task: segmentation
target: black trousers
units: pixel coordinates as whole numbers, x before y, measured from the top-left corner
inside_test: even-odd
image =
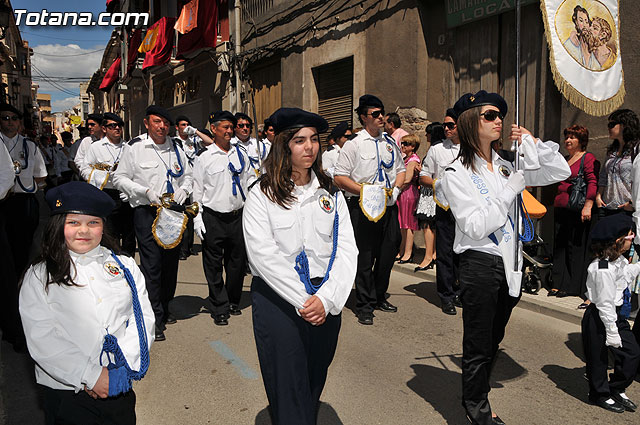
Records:
[[[435,222],[436,230],[436,275],[437,291],[440,298],[443,303],[447,303],[452,302],[453,298],[461,292],[457,283],[458,275],[459,256],[453,252],[453,248],[455,235],[455,218],[450,210],[446,211],[437,205]]]
[[[487,425],[492,423],[488,394],[490,390],[490,376],[499,346],[505,334],[505,329],[513,308],[520,299],[509,296],[507,283],[502,258],[478,251],[468,250],[460,255],[460,273],[461,299],[463,306],[463,319],[462,402],[467,414],[474,424]]]
[[[140,267],[145,279],[150,302],[154,311],[157,327],[165,322],[169,313],[168,304],[174,297],[177,284],[177,278],[179,258],[179,248],[165,249],[158,245],[152,235],[152,225],[156,215],[156,208],[147,206],[134,207],[134,229],[138,244],[140,260]]]
[[[76,394],[73,390],[57,390],[39,385],[43,392],[43,405],[46,425],[132,425],[136,423],[135,407],[136,396],[133,390],[119,396],[103,399],[94,399],[83,390]]]
[[[359,205],[359,197],[350,197],[347,201],[356,242],[359,251],[357,263],[357,271],[355,281],[356,313],[372,313],[376,305],[385,301],[385,294],[388,288],[391,271],[400,246],[401,238],[398,219],[398,210],[396,205],[388,206],[385,215],[376,223],[369,220],[363,213]]]
[[[587,268],[589,264],[589,234],[591,227],[591,221],[581,222],[581,213],[564,208],[554,208],[554,225],[555,229],[553,259],[553,287],[566,292],[571,295],[585,296],[586,288]]]
[[[0,270],[3,270],[0,274],[0,327],[2,330],[2,338],[12,343],[14,343],[23,339],[23,330],[18,309],[18,277],[15,272],[12,245],[9,243],[7,225],[4,213],[0,213],[0,253]]]
[[[136,244],[133,222],[133,209],[128,202],[123,202],[120,197],[120,192],[114,189],[104,189],[103,191],[111,197],[117,205],[112,212],[107,218],[106,227],[108,234],[115,238],[120,246],[124,254],[134,257]]]
[[[610,397],[611,392],[623,392],[632,382],[637,372],[640,361],[640,348],[627,320],[618,316],[616,323],[622,342],[622,348],[609,347],[605,346],[606,336],[604,325],[601,320],[596,306],[593,302],[586,310],[582,320],[582,333],[583,345],[586,361],[586,370],[589,383],[589,399],[593,402]],[[607,379],[608,355],[609,349],[615,358],[614,371]]]
[[[202,244],[203,250],[203,266],[209,289],[209,298],[213,305],[213,315],[229,313],[229,304],[239,305],[241,298],[243,281],[246,269],[247,257],[244,242],[242,226],[242,210],[229,213],[219,213],[205,207],[203,211],[203,219],[206,230]],[[226,286],[222,275],[223,267],[226,273]]]
[[[28,266],[29,261],[29,257],[34,235],[39,223],[39,205],[34,193],[30,194],[14,193],[0,204],[0,213],[4,216],[7,239],[10,244],[13,257],[13,263],[14,270],[17,276],[21,276]]]
[[[254,277],[252,283],[252,309],[254,333],[262,376],[270,406],[273,425],[312,425],[316,423],[320,397],[325,384],[328,370],[335,354],[341,323],[341,316],[327,315],[326,322],[319,326],[313,326],[298,315],[294,307],[284,300],[259,277]]]
[[[183,235],[182,240],[180,244],[180,256],[188,257],[193,250],[194,238],[194,227],[193,218],[189,215],[187,215],[188,219],[187,226]],[[184,205],[188,205],[192,203],[191,198],[188,198]]]

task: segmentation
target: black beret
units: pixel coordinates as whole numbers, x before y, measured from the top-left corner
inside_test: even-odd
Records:
[[[212,134],[208,129],[199,129],[198,131],[204,134],[213,139],[214,136]]]
[[[345,132],[349,129],[349,125],[348,122],[344,121],[335,126],[333,130],[331,132],[328,138],[329,139],[336,140],[344,136]]]
[[[113,121],[123,126],[124,126],[124,121],[119,115],[109,112],[102,114],[102,120],[104,125],[104,121],[109,120]]]
[[[145,116],[154,115],[161,117],[167,120],[171,126],[173,123],[173,121],[169,111],[162,107],[155,105],[151,105],[146,108]]]
[[[50,215],[54,215],[66,213],[84,214],[104,218],[108,216],[115,207],[115,203],[109,195],[89,183],[77,181],[73,181],[50,189],[45,196],[47,202],[51,210]]]
[[[506,116],[508,109],[506,102],[498,93],[489,93],[484,90],[481,90],[474,94],[468,93],[461,96],[454,106],[454,110],[458,117],[465,111],[472,108],[487,105],[491,105],[497,107],[502,115]]]
[[[458,117],[458,114],[454,108],[449,108],[446,110],[445,117],[449,117],[457,121]]]
[[[209,122],[212,124],[218,122],[224,121],[228,121],[232,123],[234,127],[235,127],[237,123],[237,119],[236,118],[231,112],[223,110],[224,111],[218,111],[210,114],[209,118]]]
[[[11,105],[6,103],[0,103],[0,112],[3,111],[12,112],[16,114],[19,118],[22,118],[22,114],[18,109]]]
[[[319,115],[297,108],[280,108],[273,113],[268,119],[272,124],[276,134],[288,129],[308,127],[314,127],[318,133],[324,133],[328,128],[328,124],[326,120]]]
[[[101,124],[103,119],[103,114],[93,113],[87,116],[87,120],[92,120],[99,124]]]
[[[592,241],[599,241],[603,242],[610,241],[614,241],[619,238],[626,235],[634,226],[632,218],[624,213],[620,213],[612,215],[600,219],[594,226],[591,232],[591,237]]]
[[[364,108],[373,107],[384,108],[382,101],[377,97],[373,95],[365,94],[359,98],[359,104],[355,111],[358,112],[363,112]]]
[[[190,126],[192,124],[190,120],[187,116],[183,115],[178,115],[175,120],[176,124],[177,124],[182,121],[186,121]]]
[[[236,121],[242,119],[249,121],[250,124],[253,124],[253,122],[251,118],[246,114],[241,112],[237,112],[235,115]]]

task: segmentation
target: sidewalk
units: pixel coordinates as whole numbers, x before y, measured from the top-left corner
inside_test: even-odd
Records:
[[[580,325],[584,311],[576,308],[582,303],[582,298],[571,296],[560,298],[547,296],[547,291],[543,288],[536,295],[523,293],[520,301],[517,306],[522,308],[549,316],[575,324]],[[418,265],[413,263],[405,264],[399,264],[395,263],[393,270],[415,277],[422,277],[427,281],[435,283],[436,277],[435,268],[430,270],[414,273],[414,269]],[[632,323],[632,319],[628,320]]]

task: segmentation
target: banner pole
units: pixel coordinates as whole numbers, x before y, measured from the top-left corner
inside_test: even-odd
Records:
[[[516,62],[515,85],[515,124],[520,127],[520,73],[521,51],[521,0],[516,0]],[[515,242],[514,263],[514,271],[519,272],[520,241],[520,237],[520,207],[519,203],[522,195],[518,195],[515,202],[514,231]],[[515,140],[515,158],[514,165],[516,172],[519,168],[519,163],[520,157],[518,140]]]

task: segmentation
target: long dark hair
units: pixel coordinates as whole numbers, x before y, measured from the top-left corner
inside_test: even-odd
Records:
[[[51,284],[55,284],[69,286],[80,286],[72,278],[76,273],[75,266],[71,260],[69,249],[66,244],[64,230],[67,214],[59,214],[51,217],[44,229],[43,236],[41,253],[33,260],[32,265],[36,265],[40,263],[44,263],[46,267],[47,277],[45,289]],[[118,244],[106,233],[106,220],[102,218],[103,224],[103,233],[100,245],[110,249],[117,253],[119,252]]]
[[[474,159],[475,155],[482,156],[481,145],[478,135],[481,107],[475,107],[464,111],[458,118],[457,123],[458,134],[460,142],[460,150],[458,156],[461,160],[462,164],[467,168],[471,168],[472,172],[476,172]]]
[[[295,185],[292,179],[291,151],[289,147],[289,142],[300,129],[291,129],[283,131],[275,136],[271,149],[264,163],[265,171],[260,179],[260,187],[269,200],[287,209],[295,202],[296,198],[293,194]],[[332,193],[332,183],[330,178],[323,173],[321,159],[321,154],[320,149],[316,158],[311,167],[317,178],[321,187]]]
[[[620,144],[623,143],[622,150],[622,157],[632,155],[634,158],[637,153],[636,148],[640,139],[640,120],[635,112],[629,109],[618,109],[609,115],[608,120],[610,122],[620,123],[622,126],[622,141],[616,139],[607,147],[607,155],[616,154],[620,148]]]

